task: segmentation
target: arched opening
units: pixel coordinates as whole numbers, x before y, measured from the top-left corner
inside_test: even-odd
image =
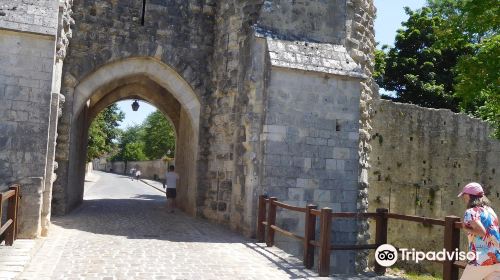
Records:
[[[162,181],[169,166],[175,166],[175,154],[178,126],[174,125],[171,116],[175,116],[176,110],[168,111],[170,116],[147,101],[136,96],[132,98],[121,100],[112,104],[95,115],[91,114],[91,122],[89,130],[87,153],[87,172],[90,177],[101,177],[99,176],[91,176],[93,170],[117,173],[121,175],[132,175],[131,170],[140,170],[142,178],[157,181],[156,184]],[[139,109],[132,109],[136,104]]]
[[[193,215],[196,214],[197,174],[200,104],[198,98],[188,83],[171,68],[167,65],[153,58],[132,58],[111,63],[103,66],[86,77],[75,86],[74,93],[70,138],[68,176],[64,197],[65,201],[63,210],[58,211],[66,213],[83,201],[85,168],[87,148],[88,130],[92,120],[101,111],[108,106],[118,101],[128,99],[138,99],[143,100],[153,105],[169,119],[175,128],[177,138],[175,153],[176,170],[180,177],[177,197],[179,208]]]

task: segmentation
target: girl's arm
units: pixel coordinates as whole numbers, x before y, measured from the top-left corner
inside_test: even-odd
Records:
[[[486,230],[480,221],[481,220],[471,220],[470,222],[470,226],[466,226],[464,222],[463,226],[464,224],[464,229],[470,233],[483,237],[486,235]]]

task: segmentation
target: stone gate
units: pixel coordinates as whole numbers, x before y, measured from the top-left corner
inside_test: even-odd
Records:
[[[48,232],[51,213],[62,215],[74,209],[82,201],[88,127],[98,112],[116,101],[133,98],[148,101],[165,114],[174,126],[177,134],[176,163],[180,176],[179,203],[187,213],[224,224],[249,236],[254,234],[257,195],[267,193],[291,204],[302,205],[309,203],[332,207],[334,211],[365,211],[367,207],[367,181],[371,104],[376,88],[371,77],[374,45],[373,24],[375,9],[371,0],[314,0],[302,1],[280,0],[119,0],[18,0],[0,5],[0,185],[4,187],[16,181],[23,185],[21,233],[25,237],[35,237]],[[368,236],[366,222],[343,222],[334,242],[342,243],[365,242]],[[338,271],[351,272],[366,265],[366,257],[352,253],[337,253],[332,260]],[[301,229],[303,221],[295,216],[281,216],[282,226],[292,231]],[[299,247],[281,242],[283,246],[293,251]]]

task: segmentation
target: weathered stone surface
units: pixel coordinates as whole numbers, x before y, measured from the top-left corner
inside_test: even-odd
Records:
[[[0,73],[0,95],[6,108],[0,117],[3,131],[12,131],[14,136],[1,139],[0,144],[11,149],[9,153],[1,154],[0,163],[6,167],[0,171],[13,180],[29,175],[26,170],[38,170],[45,183],[42,225],[48,224],[50,213],[61,214],[69,212],[82,201],[88,127],[93,116],[109,104],[128,97],[146,100],[154,104],[171,119],[177,131],[176,165],[181,175],[179,201],[187,212],[231,227],[250,236],[254,234],[257,198],[259,194],[271,194],[288,203],[299,205],[314,202],[337,210],[366,210],[366,196],[359,196],[367,187],[366,182],[357,183],[368,167],[370,102],[374,94],[371,73],[374,10],[372,1],[211,1],[147,1],[144,10],[141,1],[68,1],[59,1],[59,14],[50,18],[57,28],[48,48],[37,48],[37,41],[25,53],[47,58],[43,61],[24,59],[23,55],[0,57],[2,61],[25,70],[36,69],[18,77],[9,71]],[[367,231],[364,223],[357,227],[352,223],[336,235],[339,241],[347,244]],[[332,265],[347,273],[354,270],[354,253],[333,255]],[[304,225],[300,217],[285,214],[282,222],[294,232]],[[60,108],[51,108],[50,95],[61,92],[65,99],[60,120]],[[45,135],[43,143],[24,137],[35,133]],[[53,174],[54,161],[58,162],[57,179],[50,190]],[[53,156],[53,142],[57,135],[57,148]],[[37,152],[17,150],[21,147],[29,147]],[[46,104],[45,110],[37,111],[39,104]],[[14,28],[16,36],[26,30]]]
[[[365,76],[358,65],[350,56],[344,46],[331,44],[307,42],[308,41],[290,41],[275,39],[271,37],[266,37],[270,60],[272,65],[278,67],[290,68],[316,72],[321,72],[345,76],[364,78]],[[258,36],[266,36],[266,34],[258,34]]]
[[[48,0],[14,0],[10,1],[3,1],[0,5],[0,28],[18,31],[47,35],[56,36],[58,23],[57,21],[58,5],[58,1]],[[49,51],[48,54],[53,55]]]
[[[371,147],[370,141],[371,127],[371,120],[373,116],[373,101],[379,98],[378,93],[378,87],[372,77],[375,45],[374,28],[374,23],[376,12],[374,1],[370,0],[347,0],[346,32],[344,44],[353,60],[360,65],[364,73],[368,78],[362,82],[361,96],[359,104],[360,110],[358,153],[359,153],[358,184],[358,196],[357,211],[365,213],[368,209],[368,201],[363,194],[368,190],[369,184],[366,175],[370,167],[369,163]],[[368,225],[367,220],[357,219],[358,227],[358,238],[357,243],[364,244],[368,243],[369,236],[366,231]],[[358,271],[365,270],[368,266],[367,259],[368,251],[358,251],[356,255],[356,267]]]
[[[274,32],[289,37],[301,39],[301,41],[322,42],[338,44],[345,40],[347,7],[346,1],[338,0],[331,0],[327,1],[323,0],[299,1],[273,0],[264,1],[261,9],[258,24],[266,29]]]
[[[410,105],[381,100],[375,103],[375,116],[373,120],[372,152],[370,162],[372,168],[368,174],[370,188],[367,197],[371,211],[381,207],[388,208],[393,212],[404,214],[431,217],[442,219],[448,215],[463,216],[466,207],[457,195],[468,182],[475,181],[481,183],[495,210],[500,208],[500,174],[498,170],[500,166],[500,141],[490,138],[491,129],[486,123],[462,114],[457,114],[445,109],[431,109]],[[423,226],[419,224],[393,221],[389,233],[394,243],[411,248],[418,242],[420,250],[438,250],[442,248],[443,228]],[[439,271],[440,266],[426,266],[430,271]],[[465,240],[462,240],[462,248],[466,248]],[[422,236],[429,237],[422,240]],[[371,228],[372,234],[375,228]]]

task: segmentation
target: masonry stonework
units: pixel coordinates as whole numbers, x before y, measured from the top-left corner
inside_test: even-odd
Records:
[[[141,99],[152,103],[172,121],[177,132],[176,167],[181,176],[179,196],[183,210],[193,215],[207,218],[250,236],[255,232],[257,196],[266,193],[296,205],[311,203],[331,207],[335,211],[366,211],[368,157],[371,126],[372,103],[377,91],[372,79],[374,38],[373,33],[374,6],[372,0],[298,1],[231,0],[111,1],[66,0],[54,5],[57,1],[22,1],[29,6],[14,11],[10,6],[6,8],[7,19],[1,27],[18,36],[28,37],[35,33],[46,37],[48,85],[39,106],[0,118],[3,131],[13,132],[4,142],[9,144],[22,133],[13,128],[40,108],[45,115],[39,131],[41,140],[24,146],[32,151],[34,146],[41,165],[29,167],[40,174],[30,175],[24,162],[14,169],[19,152],[14,147],[1,157],[10,173],[0,176],[1,182],[5,184],[36,177],[40,186],[32,189],[32,198],[26,200],[25,205],[36,204],[41,213],[29,215],[47,230],[51,214],[66,214],[83,201],[83,186],[89,125],[98,112],[114,102],[128,98]],[[333,240],[340,244],[363,243],[368,239],[366,221],[338,221]],[[331,261],[336,271],[348,273],[367,267],[365,254],[335,253]],[[15,71],[5,70],[0,93],[10,97],[21,91],[8,90],[7,82],[22,83]],[[299,231],[303,219],[280,213],[283,226],[293,231]],[[18,59],[33,54],[32,41],[22,44],[27,50]],[[297,245],[280,240],[279,245],[297,253]],[[39,13],[45,17],[28,20],[30,13]],[[33,59],[26,67],[45,64]],[[7,48],[10,44],[1,42],[0,48]],[[2,97],[11,108],[11,99]],[[23,170],[13,175],[12,170]]]
[[[51,136],[49,128],[51,107],[54,89],[53,80],[55,43],[58,27],[57,21],[58,15],[58,5],[56,1],[11,1],[0,5],[1,12],[0,21],[0,165],[0,190],[4,190],[10,184],[16,182],[23,184],[22,192],[23,200],[19,212],[20,218],[19,225],[20,237],[32,238],[41,234],[42,228],[42,220],[41,216],[43,205],[42,193],[48,188],[46,173],[52,173],[52,163],[46,162],[50,155],[50,146],[49,140]]]
[[[358,149],[359,155],[359,168],[357,210],[359,212],[364,212],[368,211],[368,199],[369,183],[368,174],[370,167],[370,159],[371,145],[370,141],[372,132],[373,104],[379,97],[377,85],[372,77],[374,69],[374,52],[375,48],[374,23],[376,12],[374,1],[368,0],[347,0],[346,35],[345,45],[350,55],[360,66],[363,72],[368,78],[361,82],[360,118],[359,143]],[[358,234],[357,239],[357,244],[367,244],[370,237],[368,229],[368,224],[367,220],[361,219],[357,219],[357,230]],[[365,270],[368,265],[367,261],[368,251],[356,251],[356,267],[358,271]]]
[[[500,141],[491,138],[491,128],[483,121],[442,109],[429,109],[407,104],[402,104],[384,100],[380,100],[374,105],[375,115],[373,122],[372,150],[370,163],[372,167],[369,174],[370,187],[369,198],[370,211],[383,207],[395,213],[431,217],[441,219],[448,215],[463,216],[465,205],[457,195],[468,182],[476,181],[482,184],[488,197],[491,201],[494,209],[500,209]],[[441,250],[443,246],[443,227],[429,226],[401,221],[390,221],[389,238],[391,244],[411,248],[418,244],[418,250]],[[425,268],[432,271],[440,271],[440,266],[433,266],[425,264]],[[462,248],[466,248],[465,235],[462,235]]]

